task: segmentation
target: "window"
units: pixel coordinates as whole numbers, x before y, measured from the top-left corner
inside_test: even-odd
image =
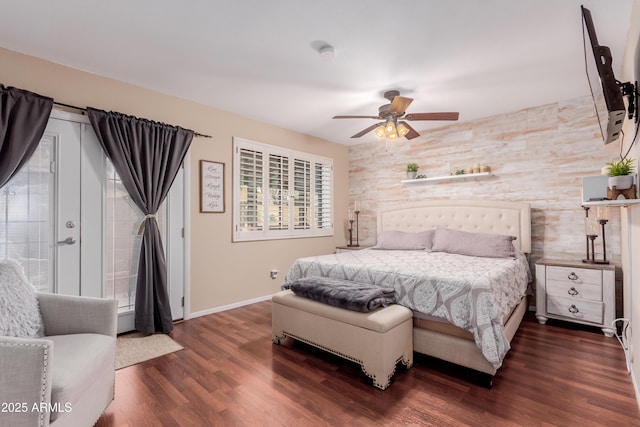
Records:
[[[45,135],[32,156],[22,169],[0,190],[0,259],[9,258],[14,259],[22,265],[29,280],[39,292],[53,292],[53,280],[54,266],[52,262],[54,253],[52,211],[54,204],[54,176],[50,168],[54,159],[55,147],[53,139]]]
[[[250,141],[234,137],[233,202],[233,241],[244,241],[302,237],[333,236],[333,163],[331,159]]]

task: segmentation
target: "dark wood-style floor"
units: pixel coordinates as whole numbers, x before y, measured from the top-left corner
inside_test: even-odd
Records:
[[[640,414],[621,348],[616,338],[606,338],[597,330],[586,330],[559,322],[540,326],[529,312],[513,340],[511,350],[494,380],[492,390],[475,384],[473,373],[421,355],[416,355],[413,368],[406,370],[399,368],[390,387],[385,391],[372,387],[358,366],[303,344],[290,342],[278,346],[271,343],[271,302],[255,304],[175,324],[174,337],[186,349],[117,371],[115,399],[98,422],[97,426],[306,426],[436,425],[441,426],[640,426]]]

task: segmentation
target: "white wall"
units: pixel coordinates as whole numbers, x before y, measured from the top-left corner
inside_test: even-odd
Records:
[[[631,329],[633,333],[630,345],[630,355],[632,362],[632,374],[637,400],[640,407],[640,358],[636,355],[640,350],[640,261],[640,212],[640,206],[629,207],[629,224],[622,223],[623,250],[624,290],[624,317],[631,319]],[[620,80],[634,82],[635,76],[636,47],[640,37],[640,0],[634,0],[623,66],[623,73]],[[624,149],[628,149],[635,131],[635,124],[629,120],[625,125],[624,131],[627,136]],[[630,154],[636,161],[636,170],[638,170],[640,155],[640,147],[637,141]]]

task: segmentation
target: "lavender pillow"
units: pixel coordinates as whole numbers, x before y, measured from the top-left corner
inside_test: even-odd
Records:
[[[473,256],[500,258],[515,257],[515,248],[512,242],[517,238],[512,236],[482,233],[474,233],[444,228],[440,228],[435,231],[432,250],[433,251]]]
[[[399,250],[422,250],[431,251],[435,230],[431,230],[415,233],[392,230],[388,230],[380,233],[378,237],[377,244],[374,248],[376,249]]]

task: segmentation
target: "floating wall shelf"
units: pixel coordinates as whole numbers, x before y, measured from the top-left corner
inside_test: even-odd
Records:
[[[401,183],[404,184],[413,184],[431,182],[450,180],[458,180],[474,178],[483,178],[493,176],[492,172],[482,172],[480,173],[463,174],[455,175],[451,175],[432,177],[413,179],[402,180]]]
[[[601,206],[618,207],[622,206],[623,207],[640,203],[640,199],[619,199],[617,200],[609,200],[599,201],[583,202],[582,205],[584,207],[594,207]]]

